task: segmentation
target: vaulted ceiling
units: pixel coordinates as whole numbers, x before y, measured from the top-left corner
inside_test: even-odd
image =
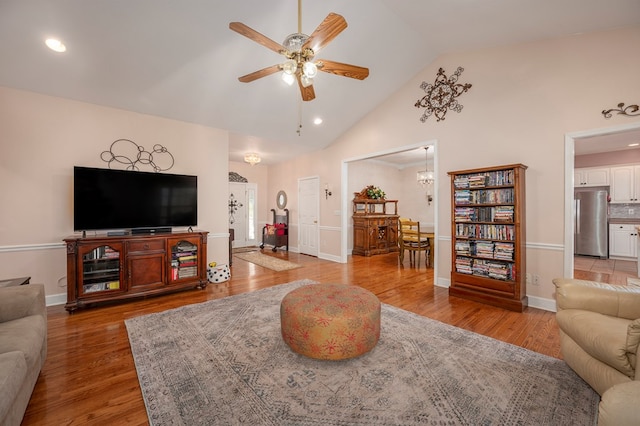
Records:
[[[226,129],[231,132],[230,159],[239,162],[246,151],[257,151],[267,165],[326,147],[442,53],[511,44],[640,24],[640,0],[344,0],[302,1],[302,32],[310,34],[331,11],[343,15],[349,26],[321,51],[318,57],[370,68],[370,76],[363,81],[322,73],[314,81],[316,100],[302,103],[297,86],[286,86],[277,74],[249,83],[240,83],[237,77],[282,62],[282,56],[228,29],[230,22],[239,21],[281,44],[288,34],[297,32],[298,8],[297,0],[179,0],[1,0],[0,5],[0,85]],[[59,37],[68,49],[62,54],[49,51],[43,43],[46,37]],[[319,127],[310,122],[318,116],[324,120]]]

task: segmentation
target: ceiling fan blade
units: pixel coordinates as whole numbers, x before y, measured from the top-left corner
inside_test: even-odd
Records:
[[[310,101],[314,99],[315,99],[315,92],[312,84],[306,87],[303,86],[301,80],[300,75],[298,75],[297,78],[298,83],[303,101]]]
[[[260,44],[277,53],[281,54],[285,49],[282,45],[256,31],[242,23],[238,22],[232,22],[228,25],[230,29]]]
[[[321,60],[316,61],[316,65],[320,71],[334,74],[342,76],[356,79],[363,80],[368,77],[369,73],[369,69],[367,68],[357,66],[333,61],[321,59]]]
[[[248,83],[258,79],[275,73],[281,70],[280,65],[274,65],[254,72],[240,77],[238,78],[240,82]]]
[[[301,49],[310,48],[316,53],[341,33],[348,26],[346,20],[340,15],[331,12],[315,30],[304,44]]]

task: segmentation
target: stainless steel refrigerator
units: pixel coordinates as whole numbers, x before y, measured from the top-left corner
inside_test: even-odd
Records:
[[[608,258],[608,217],[609,187],[588,187],[574,189],[574,254],[579,255],[596,256],[602,258]]]

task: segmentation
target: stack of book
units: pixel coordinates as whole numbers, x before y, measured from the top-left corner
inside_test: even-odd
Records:
[[[456,257],[455,263],[456,269],[457,272],[465,274],[472,274],[472,262],[470,258],[462,257]]]
[[[513,204],[508,206],[499,206],[495,207],[493,217],[493,221],[513,222],[514,216],[514,208]]]
[[[462,189],[470,187],[469,186],[469,181],[468,176],[464,175],[459,175],[461,176],[457,176],[454,180],[454,187],[458,189]]]
[[[512,275],[513,266],[512,264],[493,262],[489,262],[489,276],[492,278],[502,280],[510,280]]]
[[[486,261],[482,260],[476,260],[473,264],[473,274],[476,275],[483,276],[487,276],[489,275],[490,263]]]
[[[454,214],[454,220],[457,222],[468,222],[476,220],[476,209],[472,207],[456,207]]]
[[[471,245],[469,241],[461,240],[457,240],[455,244],[455,251],[457,255],[464,256],[470,256],[471,254]]]
[[[484,174],[480,175],[473,175],[468,177],[468,182],[469,188],[480,188],[485,187],[488,180],[488,176]]]
[[[172,264],[171,262],[173,279],[179,279],[197,276],[198,273],[197,268],[197,247],[192,244],[182,242],[174,247],[172,251]]]
[[[494,244],[491,242],[483,241],[479,241],[477,242],[476,243],[476,251],[475,255],[479,257],[486,258],[493,258],[494,256]]]
[[[468,190],[456,190],[455,193],[455,203],[458,204],[471,204],[473,195],[472,191]]]
[[[494,257],[495,259],[508,260],[513,260],[514,252],[514,246],[512,243],[496,242],[495,244]]]

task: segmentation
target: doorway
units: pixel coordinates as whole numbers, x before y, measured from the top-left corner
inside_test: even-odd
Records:
[[[425,189],[425,205],[433,209],[434,242],[437,246],[438,236],[438,211],[437,207],[438,195],[438,181],[437,140],[428,140],[417,143],[402,146],[379,152],[375,152],[357,157],[346,159],[342,161],[341,179],[341,192],[342,196],[341,203],[341,210],[343,213],[341,219],[342,238],[341,245],[341,262],[346,264],[347,260],[350,233],[352,229],[351,225],[351,219],[353,192],[349,184],[349,167],[354,165],[354,163],[366,160],[381,159],[387,156],[401,155],[413,151],[419,152],[419,156],[412,160],[418,165],[425,165],[425,146],[429,146],[433,148],[428,150],[429,155],[433,154],[432,160],[428,162],[433,165],[429,170],[433,171],[436,177],[436,181],[429,190],[429,195]],[[434,277],[437,277],[438,263],[437,248],[434,252]],[[427,196],[431,198],[429,202]],[[424,166],[420,167],[424,170]]]
[[[600,144],[603,148],[599,152],[605,152],[613,150],[614,141],[620,140],[621,136],[628,135],[634,142],[638,142],[640,131],[640,123],[631,123],[633,124],[615,126],[607,128],[565,134],[565,202],[564,209],[565,213],[564,258],[564,276],[569,277],[574,277],[574,269],[575,265],[574,258],[574,233],[573,212],[575,157],[578,145],[579,144],[594,138],[599,138]],[[611,137],[609,145],[607,142],[609,135]]]
[[[257,184],[253,183],[245,183],[229,182],[228,210],[229,208],[229,228],[234,230],[233,248],[242,247],[253,246],[257,245],[258,238],[257,237],[257,199],[258,195]]]

